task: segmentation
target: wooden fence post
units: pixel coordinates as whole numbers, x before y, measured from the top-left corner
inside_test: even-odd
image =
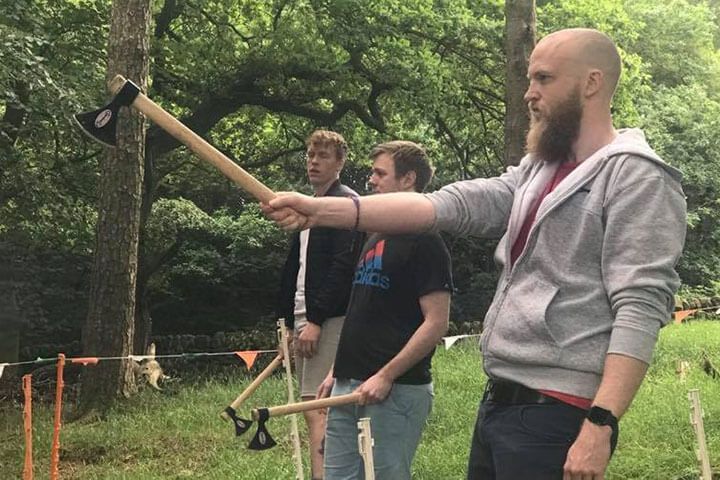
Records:
[[[701,480],[712,480],[712,475],[703,421],[704,412],[702,410],[699,391],[698,389],[691,389],[688,393],[691,405],[691,411],[690,420],[696,435],[698,445],[697,456],[700,463],[701,475]]]
[[[359,431],[358,440],[359,452],[363,460],[365,475],[365,480],[375,480],[374,468],[373,445],[374,444],[371,431],[370,422],[370,418],[364,417],[357,423]]]

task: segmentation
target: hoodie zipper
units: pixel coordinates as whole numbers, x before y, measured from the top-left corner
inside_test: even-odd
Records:
[[[507,297],[508,291],[511,285],[516,268],[526,256],[527,248],[531,241],[533,240],[539,224],[551,212],[560,204],[573,194],[584,184],[593,178],[599,171],[606,162],[608,157],[603,157],[592,170],[569,189],[566,194],[556,200],[544,210],[543,214],[535,219],[528,234],[525,247],[515,262],[509,269],[503,283],[501,296],[498,300],[497,308],[493,312],[492,320],[488,326],[482,347],[483,351],[487,351],[487,347],[490,343],[490,338],[493,332],[496,319]],[[511,258],[506,258],[508,264]]]

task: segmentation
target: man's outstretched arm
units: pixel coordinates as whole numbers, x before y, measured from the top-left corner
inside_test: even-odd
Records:
[[[414,193],[398,193],[380,194],[359,198],[357,208],[355,201],[350,198],[330,197],[315,198],[295,193],[280,193],[277,198],[262,206],[264,213],[284,230],[299,230],[319,226],[323,226],[344,229],[352,229],[357,225],[358,230],[392,234],[419,232],[427,231],[435,222],[435,211],[432,202],[422,194]]]

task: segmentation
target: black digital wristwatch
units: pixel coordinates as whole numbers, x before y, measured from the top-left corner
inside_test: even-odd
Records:
[[[596,425],[603,426],[610,426],[614,433],[618,428],[618,419],[613,415],[611,411],[598,406],[592,406],[585,417],[592,423]]]

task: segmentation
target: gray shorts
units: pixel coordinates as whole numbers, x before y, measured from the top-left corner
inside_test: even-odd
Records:
[[[315,397],[318,388],[327,375],[334,362],[340,335],[345,316],[328,318],[322,325],[317,354],[310,358],[305,358],[295,354],[295,364],[300,387],[301,397]],[[294,342],[298,336],[308,322],[304,316],[297,316],[295,319]]]

